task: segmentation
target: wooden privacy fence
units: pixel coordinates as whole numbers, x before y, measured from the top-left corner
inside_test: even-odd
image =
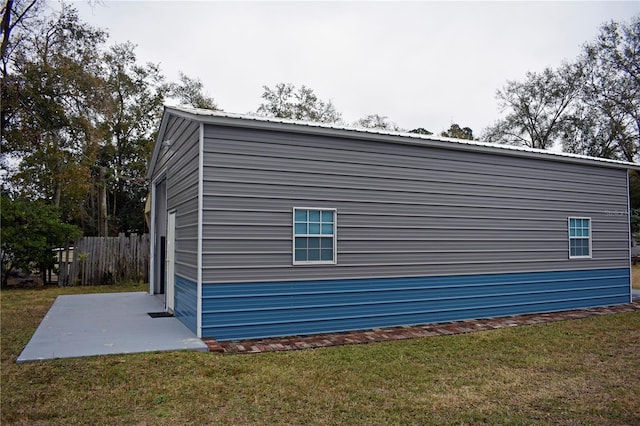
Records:
[[[113,284],[123,281],[137,281],[148,282],[150,255],[150,241],[149,234],[135,235],[126,236],[121,234],[117,237],[85,237],[77,239],[73,246],[66,247],[58,252],[58,282],[59,286],[80,285],[92,285]]]

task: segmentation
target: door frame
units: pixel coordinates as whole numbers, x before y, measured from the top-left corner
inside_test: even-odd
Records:
[[[162,170],[153,180],[151,186],[151,201],[150,250],[149,291],[151,295],[165,293],[164,286],[164,254],[164,240],[166,235],[167,199],[166,176],[166,170]]]

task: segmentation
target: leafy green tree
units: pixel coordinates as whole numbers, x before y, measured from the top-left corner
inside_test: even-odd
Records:
[[[61,222],[59,210],[53,206],[46,204],[42,201],[32,201],[24,198],[12,199],[5,195],[1,196],[1,253],[2,287],[6,287],[10,273],[15,270],[30,271],[32,266],[37,266],[43,275],[44,282],[44,272],[55,264],[54,248],[63,246],[74,238],[82,234],[77,227]]]
[[[377,114],[371,114],[358,119],[353,125],[356,127],[371,129],[377,129],[393,131],[403,131],[396,123],[389,120],[388,117]]]
[[[179,83],[172,83],[169,87],[170,96],[177,99],[180,104],[189,106],[194,108],[198,108],[214,110],[220,110],[213,98],[204,93],[204,86],[200,79],[196,78],[190,78],[181,71],[179,74]]]
[[[273,89],[263,85],[264,91],[261,97],[266,101],[259,106],[257,114],[264,116],[307,121],[326,123],[340,123],[342,118],[341,114],[337,112],[331,101],[323,101],[319,99],[313,90],[303,85],[297,92],[293,84],[278,83]]]
[[[158,66],[153,64],[139,65],[136,60],[135,46],[129,42],[110,47],[102,58],[103,72],[101,76],[104,104],[98,126],[101,137],[99,142],[97,161],[92,170],[92,187],[88,210],[92,212],[85,229],[92,233],[105,236],[122,232],[144,232],[144,199],[147,193],[146,170],[146,162],[150,156],[155,138],[155,130],[161,117],[165,94],[168,90]],[[106,189],[107,195],[101,192]]]
[[[434,133],[430,131],[423,128],[417,128],[415,129],[409,130],[409,133],[412,133],[426,135],[431,135]]]
[[[0,89],[2,102],[0,104],[0,134],[4,135],[6,130],[8,121],[16,104],[17,98],[17,88],[9,71],[12,54],[20,45],[23,38],[22,34],[15,36],[14,29],[23,34],[29,26],[34,21],[38,11],[43,2],[38,0],[7,0],[3,6],[0,13],[2,17],[0,23],[0,27],[2,31],[2,38],[0,46],[0,54],[2,74],[0,84]]]
[[[461,128],[460,125],[453,123],[448,130],[442,132],[440,136],[452,138],[474,140],[472,128],[467,127]]]
[[[146,191],[145,170],[165,98],[171,91],[156,64],[137,64],[134,46],[130,43],[119,44],[107,49],[105,43],[107,34],[81,21],[76,10],[64,4],[61,12],[52,16],[43,16],[43,10],[33,7],[27,15],[29,25],[16,26],[8,43],[7,55],[3,57],[6,72],[3,76],[3,87],[10,96],[3,100],[2,159],[6,167],[17,163],[16,171],[9,171],[6,187],[30,199],[42,199],[60,208],[64,221],[79,224],[87,235],[106,235],[119,232],[140,232],[144,231],[143,208]],[[184,76],[183,83],[190,89],[183,92],[203,106],[209,106],[207,97],[196,98],[202,83]]]
[[[62,12],[51,18],[35,18],[28,29],[15,34],[22,41],[13,51],[8,63],[8,76],[16,97],[8,100],[10,104],[2,142],[3,153],[12,155],[20,160],[18,173],[11,177],[13,186],[17,187],[27,197],[45,199],[65,212],[65,219],[70,220],[81,215],[81,207],[89,189],[91,168],[95,161],[99,137],[95,122],[103,103],[100,79],[101,63],[99,53],[107,34],[80,21],[75,10],[63,4]]]

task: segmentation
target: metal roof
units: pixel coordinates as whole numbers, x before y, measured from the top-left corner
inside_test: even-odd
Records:
[[[165,115],[169,113],[207,123],[238,127],[280,130],[292,132],[361,139],[376,140],[386,142],[417,145],[511,156],[534,158],[571,163],[586,164],[609,168],[628,169],[640,170],[640,163],[636,163],[588,156],[563,152],[556,152],[520,146],[507,145],[429,135],[419,134],[378,129],[359,128],[333,124],[302,121],[260,116],[238,114],[213,110],[171,106],[165,106]],[[162,128],[159,134],[161,138]]]

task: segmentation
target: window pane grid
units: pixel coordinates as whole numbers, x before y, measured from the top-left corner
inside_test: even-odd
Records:
[[[335,210],[309,209],[294,209],[294,262],[305,263],[334,263],[335,259],[334,251],[335,223]]]
[[[591,246],[590,223],[590,218],[569,218],[569,254],[570,258],[575,257],[591,257]]]

